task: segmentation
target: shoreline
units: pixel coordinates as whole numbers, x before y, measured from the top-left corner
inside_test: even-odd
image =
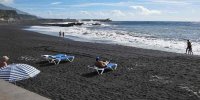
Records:
[[[17,82],[17,85],[31,91],[51,99],[91,99],[96,100],[100,98],[105,99],[145,99],[149,100],[162,99],[167,99],[186,100],[190,99],[194,100],[198,100],[200,95],[194,93],[200,91],[200,86],[198,83],[200,80],[200,69],[199,71],[200,60],[199,56],[190,56],[183,54],[174,53],[154,50],[150,50],[118,45],[96,43],[80,42],[53,36],[46,35],[30,31],[22,30],[23,26],[18,27],[16,26],[0,26],[0,46],[1,49],[0,56],[7,55],[10,59],[9,63],[24,63],[32,65],[42,72],[34,78]],[[92,65],[95,61],[96,56],[99,56],[103,59],[110,60],[118,64],[118,69],[115,71],[106,71],[103,75],[99,75],[87,67],[87,65]],[[48,64],[41,59],[40,56],[46,54],[55,54],[58,53],[65,53],[75,56],[75,60],[71,63],[62,63],[58,65],[54,65]]]
[[[137,33],[135,36],[127,35],[123,35],[117,34],[117,31],[112,33],[112,31],[106,31],[100,30],[96,31],[92,29],[85,27],[86,26],[80,27],[71,27],[67,28],[59,27],[55,27],[37,26],[33,26],[29,28],[24,29],[30,31],[37,32],[41,34],[45,34],[54,36],[58,36],[57,32],[58,33],[60,31],[65,32],[65,37],[74,41],[85,42],[97,43],[110,44],[133,47],[138,48],[152,50],[156,50],[168,52],[172,52],[176,53],[183,54],[185,53],[186,45],[187,45],[185,41],[183,40],[166,39],[162,38],[149,38],[141,36],[137,36]],[[193,49],[194,55],[200,55],[199,49],[198,42],[193,42],[192,40],[193,44]]]

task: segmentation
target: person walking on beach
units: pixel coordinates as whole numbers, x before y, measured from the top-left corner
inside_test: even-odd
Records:
[[[3,56],[0,60],[0,69],[2,67],[6,67],[7,65],[7,61],[10,59],[6,56]]]
[[[192,55],[193,54],[192,49],[192,45],[190,41],[188,39],[187,42],[186,54],[188,54]]]
[[[64,31],[62,35],[63,35],[64,38],[65,34]]]
[[[59,37],[61,37],[61,33],[62,34],[60,30],[59,35]]]

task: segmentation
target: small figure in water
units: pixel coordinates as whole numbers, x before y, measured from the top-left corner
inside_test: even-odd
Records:
[[[62,35],[63,35],[64,38],[65,34],[64,31]]]
[[[61,30],[59,33],[59,37],[61,37]]]
[[[193,55],[191,42],[188,40],[187,39],[187,43],[186,54],[188,54]]]

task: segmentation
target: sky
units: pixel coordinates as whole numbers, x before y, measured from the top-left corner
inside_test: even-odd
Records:
[[[90,19],[94,19],[98,18],[100,19],[109,18],[116,21],[200,21],[200,0],[0,0],[0,3],[10,6],[29,13],[38,16],[45,18],[61,18]]]

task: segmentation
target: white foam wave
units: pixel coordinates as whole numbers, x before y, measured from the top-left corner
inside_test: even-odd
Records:
[[[145,35],[143,36],[137,36],[137,33],[131,33],[131,34],[125,31],[113,30],[104,30],[94,29],[90,29],[84,26],[65,27],[45,26],[33,26],[28,29],[28,30],[35,31],[45,34],[57,36],[59,31],[65,32],[65,37],[68,38],[78,41],[93,42],[103,43],[116,44],[128,46],[130,46],[142,48],[158,50],[173,52],[180,53],[185,53],[186,43],[186,41],[175,40],[156,38],[154,38],[150,36]],[[193,51],[195,55],[200,55],[200,43],[196,42],[194,42],[192,43],[193,47]]]

